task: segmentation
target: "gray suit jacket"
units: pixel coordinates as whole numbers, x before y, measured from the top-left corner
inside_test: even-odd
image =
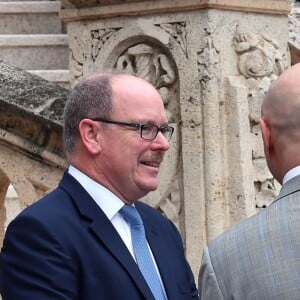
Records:
[[[287,182],[282,188],[278,197],[270,206],[248,219],[235,226],[212,242],[204,251],[199,276],[199,292],[202,300],[236,299],[241,300],[253,299],[258,300],[287,300],[300,299],[300,175]]]

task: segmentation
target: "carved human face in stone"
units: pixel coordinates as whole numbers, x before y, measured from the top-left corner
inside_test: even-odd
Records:
[[[135,128],[110,124],[102,124],[103,130],[103,134],[101,159],[102,183],[124,201],[128,203],[137,200],[158,187],[158,173],[165,153],[169,148],[169,143],[160,131],[157,136],[153,141],[145,140],[140,137],[140,131]],[[113,91],[113,111],[110,119],[116,121],[146,124],[150,123],[159,126],[167,124],[167,119],[162,100],[158,92],[149,84],[145,81],[134,77],[123,76],[115,78],[112,83]]]

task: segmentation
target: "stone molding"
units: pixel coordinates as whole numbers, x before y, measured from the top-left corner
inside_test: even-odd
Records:
[[[11,144],[16,148],[30,156],[32,156],[49,164],[61,167],[65,165],[65,158],[62,143],[62,115],[63,107],[69,91],[65,89],[27,72],[4,63],[0,61],[0,81],[1,85],[0,92],[0,101],[1,105],[0,116],[0,124],[1,132],[0,139],[2,143]]]
[[[254,12],[268,14],[279,14],[288,15],[291,8],[290,4],[285,0],[193,0],[175,1],[171,0],[149,1],[139,1],[131,0],[124,2],[125,1],[75,0],[61,0],[63,9],[62,9],[59,15],[62,20],[67,22],[71,21],[93,19],[98,18],[110,18],[118,16],[138,16],[151,14],[190,11],[200,9],[212,9],[228,10],[244,12]]]

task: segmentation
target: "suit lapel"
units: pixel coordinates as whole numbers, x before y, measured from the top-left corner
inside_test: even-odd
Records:
[[[90,220],[90,227],[92,231],[101,243],[107,250],[128,272],[129,275],[135,283],[138,289],[142,292],[145,297],[145,299],[154,300],[153,296],[147,284],[130,253],[112,224],[101,209],[90,196],[72,176],[66,172],[60,184],[60,185],[72,198],[75,204],[82,215]]]
[[[93,222],[90,227],[98,238],[112,255],[113,255],[128,272],[129,276],[131,276],[133,280],[144,295],[146,299],[153,299],[152,294],[148,286],[130,253],[117,232],[111,223],[107,218],[101,210],[101,216]]]

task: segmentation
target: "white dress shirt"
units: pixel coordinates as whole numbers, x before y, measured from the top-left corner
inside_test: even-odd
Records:
[[[300,175],[300,166],[297,166],[293,168],[286,173],[283,179],[283,181],[282,185],[283,185],[289,180],[299,175]]]

